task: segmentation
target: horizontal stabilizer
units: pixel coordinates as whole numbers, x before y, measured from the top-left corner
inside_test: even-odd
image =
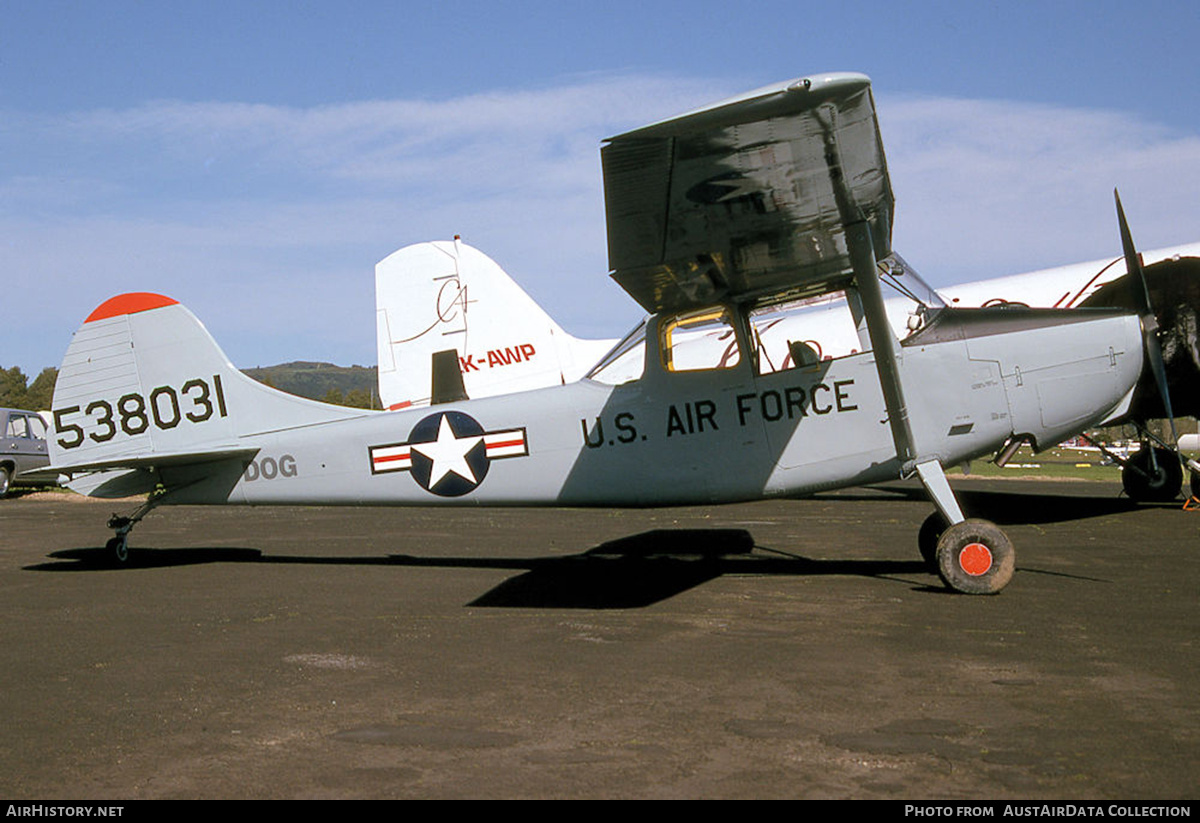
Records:
[[[167,452],[156,452],[152,454],[135,454],[108,457],[97,461],[49,465],[38,471],[53,475],[113,469],[131,469],[169,467],[200,464],[230,459],[241,459],[247,462],[260,450],[256,448],[232,448],[220,450],[200,450],[171,453]]]

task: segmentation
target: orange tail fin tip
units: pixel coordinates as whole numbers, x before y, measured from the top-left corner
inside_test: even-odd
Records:
[[[91,322],[127,314],[132,314],[178,303],[174,299],[154,293],[142,292],[136,292],[119,295],[111,298],[100,305],[86,318],[85,323]]]

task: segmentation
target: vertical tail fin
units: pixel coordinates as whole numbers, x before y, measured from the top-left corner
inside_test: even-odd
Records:
[[[376,265],[377,331],[380,397],[388,408],[428,404],[432,354],[452,348],[457,351],[467,393],[472,399],[556,385],[579,379],[616,341],[579,340],[566,333],[541,307],[488,256],[456,239],[452,242],[423,243],[399,249]]]
[[[152,458],[174,459],[227,453],[240,447],[241,438],[262,432],[341,419],[363,413],[288,395],[253,381],[235,368],[195,316],[175,300],[158,294],[136,293],[114,297],[97,308],[74,335],[60,368],[52,405],[53,434],[48,438],[53,465],[58,468],[121,466],[143,463]]]

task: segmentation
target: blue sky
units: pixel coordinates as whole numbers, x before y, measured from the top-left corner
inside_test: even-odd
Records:
[[[502,263],[571,332],[587,336],[617,336],[640,316],[637,307],[607,277],[598,143],[606,136],[769,82],[829,70],[864,71],[872,77],[897,200],[896,248],[935,284],[950,284],[1118,253],[1111,190],[1119,185],[1139,245],[1150,248],[1200,239],[1200,3],[859,3],[831,9],[795,2],[416,3],[330,2],[0,2],[0,273],[8,298],[0,331],[0,364],[34,372],[58,362],[71,333],[96,304],[121,291],[158,291],[187,303],[241,368],[295,359],[373,364],[373,265],[397,247],[458,234]]]

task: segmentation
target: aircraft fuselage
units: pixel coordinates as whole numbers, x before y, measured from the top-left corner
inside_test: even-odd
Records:
[[[656,506],[756,499],[889,480],[905,473],[895,449],[872,352],[760,375],[749,356],[729,368],[674,372],[662,365],[656,317],[650,320],[642,378],[612,387],[589,379],[565,386],[412,410],[380,413],[265,432],[242,432],[238,444],[258,451],[249,462],[231,460],[226,471],[207,470],[205,479],[174,491],[170,502],[276,504]],[[1108,415],[1126,401],[1142,366],[1138,318],[1121,313],[1014,309],[951,310],[899,349],[914,440],[921,455],[950,466],[991,453],[1015,433],[1046,447]],[[166,465],[158,470],[168,486],[183,486]],[[227,390],[230,415],[240,392]]]

